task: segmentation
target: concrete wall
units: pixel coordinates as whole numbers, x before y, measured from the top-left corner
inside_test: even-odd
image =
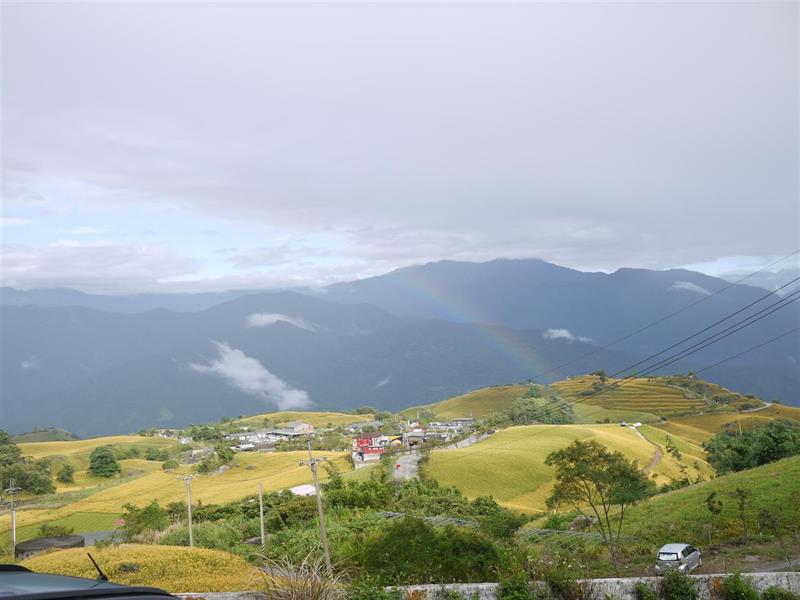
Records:
[[[446,592],[457,592],[469,600],[497,600],[499,585],[495,583],[479,583],[475,584],[455,584],[403,586],[410,600],[439,600],[446,597]],[[635,600],[634,589],[637,582],[648,583],[657,589],[660,577],[646,577],[644,578],[597,579],[582,580],[581,583],[588,596],[588,600],[605,600],[606,596],[622,600]],[[781,573],[760,573],[744,574],[751,582],[757,590],[762,591],[771,586],[776,586],[800,594],[800,572],[785,572]],[[258,592],[232,592],[230,593],[194,593],[176,594],[186,600],[270,600],[266,594]],[[702,600],[713,600],[717,597],[712,594],[726,575],[699,575],[693,576]],[[534,584],[544,590],[545,586],[539,582]]]

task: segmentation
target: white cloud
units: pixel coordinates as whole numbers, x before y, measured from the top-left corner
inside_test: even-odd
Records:
[[[316,325],[298,317],[293,317],[281,314],[273,313],[254,313],[249,316],[247,320],[247,326],[251,328],[257,328],[270,326],[280,322],[284,322],[294,326],[300,328],[310,331],[316,331],[320,328]]]
[[[280,410],[308,408],[312,403],[306,391],[292,387],[269,371],[256,359],[235,348],[224,342],[214,342],[218,352],[218,358],[210,361],[206,365],[191,363],[190,368],[196,372],[214,375],[220,377],[231,386],[247,394],[259,397],[265,402],[273,404]]]
[[[387,376],[380,380],[375,386],[375,388],[379,388],[384,386],[391,382],[392,378],[391,376]]]
[[[32,220],[21,218],[7,218],[3,217],[5,218],[0,218],[0,228],[12,227],[27,226],[33,224]]]
[[[571,343],[576,341],[584,343],[588,343],[592,342],[592,338],[577,336],[567,329],[548,329],[543,332],[543,338],[554,340],[565,340]]]
[[[21,362],[21,368],[24,370],[30,370],[39,369],[41,364],[39,358],[34,355],[32,355]]]
[[[77,236],[98,235],[106,232],[105,230],[100,228],[84,226],[64,230],[65,234]]]
[[[683,281],[675,281],[669,289],[674,290],[684,290],[694,292],[699,294],[708,296],[712,294],[712,292],[701,286],[691,282]]]

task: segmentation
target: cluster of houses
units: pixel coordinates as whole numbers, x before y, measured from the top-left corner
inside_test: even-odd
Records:
[[[431,422],[424,426],[418,421],[408,422],[405,430],[399,435],[387,435],[380,433],[354,437],[352,441],[352,460],[355,468],[379,461],[388,448],[412,448],[433,441],[447,442],[471,429],[475,422],[474,417],[453,419],[447,423]]]
[[[289,440],[303,436],[313,435],[315,430],[314,426],[300,421],[292,421],[283,424],[280,428],[276,428],[253,430],[244,430],[240,432],[227,435],[226,440],[237,442],[231,449],[241,452],[261,450],[271,448],[276,442]]]

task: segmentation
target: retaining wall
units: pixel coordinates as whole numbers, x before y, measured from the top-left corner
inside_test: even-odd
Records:
[[[403,586],[408,598],[414,600],[438,600],[447,598],[446,593],[458,592],[467,600],[497,600],[499,587],[498,583],[478,583],[476,584],[446,584]],[[657,589],[660,578],[654,577],[639,578],[589,579],[580,581],[590,600],[605,600],[606,596],[621,600],[635,600],[634,587],[639,582],[650,584]],[[800,572],[780,572],[778,573],[749,573],[744,575],[759,592],[771,586],[776,586],[800,594]],[[177,594],[187,600],[270,600],[266,594],[258,592],[232,592],[228,593],[199,593]],[[713,600],[717,597],[713,594],[726,574],[698,575],[692,577],[695,581],[702,600]],[[545,585],[540,582],[534,583],[542,589],[546,589]]]

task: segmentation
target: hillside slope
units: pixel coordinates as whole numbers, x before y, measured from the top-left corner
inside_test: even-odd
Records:
[[[491,495],[504,506],[527,512],[545,510],[545,501],[554,480],[554,470],[544,464],[546,456],[551,452],[566,446],[576,439],[594,439],[613,450],[620,451],[644,467],[652,462],[656,453],[652,445],[629,428],[610,425],[537,425],[513,427],[499,431],[483,441],[466,448],[434,450],[425,472],[443,485],[454,485],[468,496]],[[671,456],[665,454],[652,468],[651,473],[660,484],[680,476],[680,464]],[[685,465],[693,476],[711,474],[707,466],[702,464],[699,474],[692,465]]]

